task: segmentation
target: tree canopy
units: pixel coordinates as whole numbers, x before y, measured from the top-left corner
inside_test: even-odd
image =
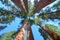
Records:
[[[0,8],[0,17],[2,17],[0,18],[0,22],[2,24],[6,23],[6,24],[11,23],[15,19],[15,17],[23,18],[23,20],[21,21],[21,24],[23,24],[24,25],[25,22],[28,22],[30,24],[30,29],[31,27],[34,23],[36,25],[40,24],[41,26],[44,26],[42,25],[42,22],[44,22],[46,20],[50,19],[50,20],[54,20],[57,19],[60,20],[60,4],[59,3],[60,3],[60,1],[59,1],[53,5],[52,5],[52,7],[49,6],[47,7],[46,8],[44,11],[43,8],[49,4],[54,2],[55,0],[41,0],[42,1],[34,0],[34,4],[31,3],[31,1],[28,0],[23,0],[22,2],[21,0],[13,0],[10,2],[9,0],[0,0],[2,2],[2,4],[11,8],[11,10],[8,10],[3,8]],[[15,32],[14,30],[13,32],[9,32],[1,35],[1,37],[0,36],[1,40],[11,40],[14,39],[15,37],[13,38],[14,35],[18,36],[16,34],[20,32]],[[47,27],[51,32],[56,33],[58,36],[60,36],[60,30],[55,26],[54,25],[48,24],[45,25],[45,27]],[[44,39],[44,40],[53,40],[53,38],[50,35],[48,35],[49,34],[40,27],[39,31]],[[3,29],[6,28],[7,26],[5,26],[3,27],[0,25],[0,27],[2,27]],[[52,9],[55,9],[55,11],[53,12],[53,10]],[[28,27],[27,29],[29,28],[29,25],[27,25]],[[32,34],[33,36],[32,31],[31,34],[28,34],[31,35]],[[20,28],[21,30],[24,27]],[[36,14],[39,14],[36,16]],[[60,22],[58,23],[60,25]],[[13,3],[14,5],[11,4]],[[16,33],[15,35],[14,33]],[[13,2],[11,3],[11,2]],[[41,20],[41,19],[43,19]],[[21,31],[19,30],[19,31]],[[29,30],[28,30],[29,31]],[[31,30],[30,31],[31,31]],[[8,37],[8,38],[7,38]]]

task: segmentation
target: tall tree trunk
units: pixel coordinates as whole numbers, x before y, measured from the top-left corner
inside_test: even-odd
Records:
[[[39,0],[39,1],[36,6],[36,7],[33,12],[36,13],[37,12],[47,5],[55,1],[56,0]]]
[[[28,23],[28,29],[27,40],[34,40],[32,32],[30,23]]]
[[[46,27],[39,25],[50,37],[54,40],[60,40],[60,37],[56,34],[47,29]]]
[[[19,32],[14,39],[15,40],[24,40],[24,34],[26,29],[27,23],[24,23],[23,27],[21,28]]]
[[[28,0],[23,0],[25,7],[28,13]]]
[[[21,0],[13,0],[13,1],[23,12],[27,12],[26,11],[25,7]]]

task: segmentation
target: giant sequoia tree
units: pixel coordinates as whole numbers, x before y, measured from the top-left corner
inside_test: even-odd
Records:
[[[15,3],[15,5],[11,5],[11,2],[10,4],[8,0],[3,0],[5,1],[1,0],[1,2],[7,6],[10,6],[11,7],[13,11],[10,11],[1,9],[0,12],[0,16],[4,15],[2,16],[4,17],[0,18],[1,23],[5,22],[9,23],[8,22],[10,23],[13,19],[14,21],[14,18],[15,16],[24,18],[21,23],[22,24],[23,24],[22,28],[20,28],[20,30],[15,34],[17,35],[13,34],[14,35],[15,35],[13,39],[14,40],[24,40],[24,37],[25,31],[28,29],[27,36],[27,40],[34,40],[34,39],[31,27],[33,24],[40,26],[40,29],[39,30],[44,39],[45,40],[52,40],[50,39],[55,40],[60,40],[60,38],[59,34],[54,32],[50,30],[50,28],[49,29],[47,25],[47,27],[40,25],[42,24],[42,20],[39,19],[43,19],[43,20],[47,19],[45,20],[52,19],[50,20],[58,18],[56,19],[59,19],[60,17],[59,12],[60,14],[60,10],[58,10],[54,12],[50,12],[50,13],[46,11],[47,12],[43,12],[40,14],[41,13],[37,13],[39,14],[36,19],[35,15],[36,13],[42,9],[42,8],[55,1],[56,0],[38,0],[40,1],[35,0],[34,3],[36,4],[32,5],[30,0],[13,0],[11,1]],[[19,7],[21,9],[18,10]],[[32,16],[33,19],[31,19]],[[8,40],[13,40],[11,39]],[[50,26],[51,26],[50,24],[49,28]],[[11,37],[12,37],[11,35],[10,39]],[[17,5],[17,8],[16,7]],[[54,17],[54,15],[55,15],[55,16]],[[53,26],[53,28],[54,28],[54,27]],[[53,30],[53,29],[52,28],[52,30]],[[1,38],[2,38],[2,37],[1,36]],[[4,39],[3,38],[3,40],[4,40]],[[26,28],[27,28],[27,29],[26,29]]]

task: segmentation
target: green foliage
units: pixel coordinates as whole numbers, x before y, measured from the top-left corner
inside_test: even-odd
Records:
[[[33,20],[35,24],[40,24],[44,21],[39,19],[40,18],[34,18]]]
[[[3,23],[4,22],[9,23],[13,21],[15,19],[14,16],[7,16],[5,15],[4,17],[0,18],[0,22]]]
[[[60,36],[60,31],[56,26],[49,24],[44,25],[51,31],[54,33],[55,33]]]
[[[8,32],[6,33],[1,35],[0,40],[12,40],[13,38],[14,33],[15,35],[15,31],[10,31],[12,32]]]
[[[0,24],[0,31],[5,28],[7,27],[7,26],[1,23]]]
[[[7,26],[5,25],[0,23],[0,28],[5,27]]]
[[[23,23],[26,19],[31,23],[32,23],[31,19],[28,19],[29,15],[30,16],[35,14],[32,13],[35,7],[35,6],[31,4],[31,1],[28,3],[29,11],[27,14],[21,11],[22,12],[19,11],[18,13],[17,10],[15,7],[15,5],[13,5],[8,1],[10,0],[4,0],[4,4],[5,2],[6,6],[9,6],[13,9],[9,11],[9,10],[0,9],[0,16],[4,16],[1,18],[0,17],[0,22],[12,22],[13,19],[14,21],[15,16],[22,16],[24,18]],[[36,18],[35,19],[33,15],[33,19],[34,22],[33,23],[37,24],[42,22],[39,18],[43,18],[47,20],[50,18],[60,18],[60,12],[56,12],[51,14],[49,14],[50,10],[50,8],[47,10],[45,10],[45,13],[40,14],[38,18]],[[12,37],[15,32],[14,30],[14,32],[10,32],[6,33],[1,36],[0,40],[12,40],[13,38]],[[49,24],[44,25],[51,31],[59,35],[60,37],[60,30],[57,29],[57,27]],[[40,33],[41,33],[45,40],[49,40],[49,36],[48,38],[49,34],[48,36],[47,33],[41,29],[40,28]],[[56,3],[54,7],[57,7],[55,6],[60,5],[59,2],[57,5]],[[1,1],[2,1],[3,0],[1,0]]]
[[[7,21],[9,22],[13,22],[11,21],[15,19],[14,18],[13,16],[9,16]]]
[[[34,18],[34,21],[36,25],[39,21],[39,19],[38,18]]]
[[[59,19],[60,17],[60,11],[59,10],[53,13],[43,13],[39,15],[39,18],[43,18],[47,20],[49,19],[53,20],[51,19]]]
[[[20,16],[20,14],[21,16],[20,11],[16,13],[12,11],[0,8],[0,15],[1,19],[0,17],[0,22],[5,22],[9,23],[13,21],[15,18],[15,16]],[[1,16],[2,16],[2,17],[1,18]]]
[[[60,22],[57,24],[60,25]]]
[[[29,12],[27,16],[30,16],[34,14],[32,13],[34,9],[34,5],[31,5],[30,9],[29,7]]]
[[[58,11],[60,8],[60,1],[59,1],[52,6],[55,7],[56,7]]]
[[[39,31],[41,34],[42,37],[43,35],[44,40],[52,40],[52,39],[44,30],[40,28]]]
[[[8,6],[9,1],[8,0],[4,0],[4,4],[5,2]]]

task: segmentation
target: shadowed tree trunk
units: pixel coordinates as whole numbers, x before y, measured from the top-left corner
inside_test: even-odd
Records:
[[[47,29],[46,27],[39,25],[50,37],[54,40],[60,40],[60,37],[56,34]]]
[[[28,13],[28,0],[23,0],[25,7]]]
[[[33,12],[36,13],[37,12],[47,5],[55,1],[56,0],[41,0],[37,3],[36,7]]]
[[[24,40],[24,34],[26,29],[27,23],[24,23],[23,27],[21,28],[19,32],[14,39],[15,40]]]
[[[26,12],[26,10],[24,6],[21,1],[22,0],[13,0],[14,3],[24,12]]]
[[[30,23],[28,23],[28,29],[27,40],[34,40],[32,32]]]
[[[53,2],[55,0],[40,0],[37,4],[35,10],[34,8],[33,13],[36,13],[37,12],[44,7],[49,4]],[[20,31],[14,39],[15,40],[24,40],[24,35],[26,27],[26,22]],[[47,32],[45,33],[47,33],[55,40],[60,40],[60,37],[56,34],[52,32],[45,27],[40,26],[42,27],[41,28],[45,31]],[[30,28],[30,23],[28,23],[28,29],[27,40],[34,40],[33,37],[31,27]],[[23,5],[22,4],[21,0],[13,0],[17,6],[21,8],[21,10],[26,12]],[[25,8],[27,5],[26,4],[27,0],[23,0],[25,4]],[[26,7],[26,9],[27,9],[27,8]]]
[[[54,40],[60,40],[60,37],[56,34],[52,32],[45,27],[42,27],[42,29],[48,33],[53,39]]]

